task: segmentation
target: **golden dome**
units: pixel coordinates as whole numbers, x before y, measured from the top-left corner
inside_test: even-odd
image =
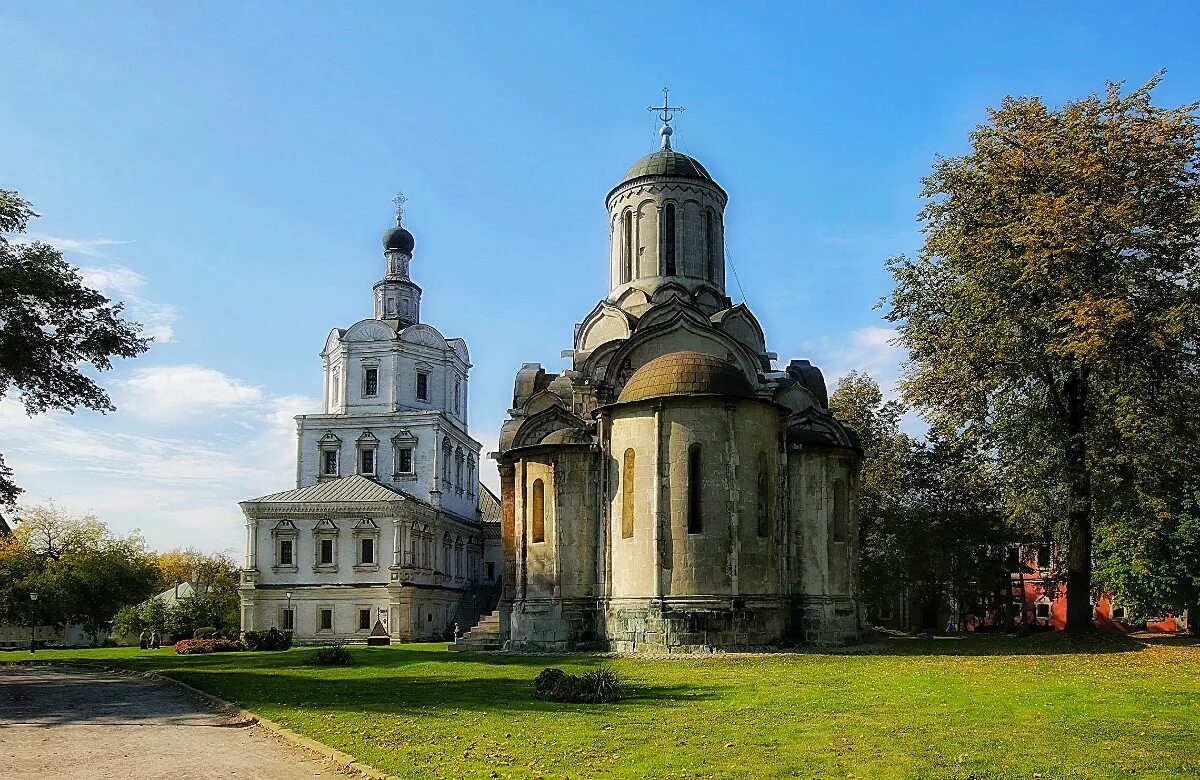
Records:
[[[666,354],[650,361],[638,369],[631,377],[620,394],[618,402],[628,402],[669,395],[718,395],[751,398],[755,395],[750,383],[740,369],[723,359],[704,353],[685,351]]]

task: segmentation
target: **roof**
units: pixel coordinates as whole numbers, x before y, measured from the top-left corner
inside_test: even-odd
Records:
[[[593,438],[587,431],[575,428],[564,428],[552,432],[542,439],[541,444],[546,445],[567,445],[578,444],[589,445],[593,443]]]
[[[618,399],[622,403],[672,395],[717,395],[750,398],[755,397],[753,389],[741,370],[727,361],[712,355],[696,352],[684,351],[666,354],[650,361],[638,369],[627,382]]]
[[[695,179],[712,182],[712,177],[701,163],[690,156],[668,149],[664,149],[649,154],[642,158],[626,171],[622,183],[644,176],[666,176]]]
[[[305,487],[268,495],[256,499],[252,499],[247,503],[296,503],[319,502],[368,502],[391,501],[403,498],[403,494],[360,475],[351,475]]]
[[[193,582],[184,582],[175,584],[153,597],[163,601],[165,605],[172,606],[180,600],[207,593],[211,586],[205,583]]]
[[[483,522],[499,523],[501,516],[501,504],[499,498],[486,486],[480,483],[480,490],[478,498],[478,505],[480,514]]]

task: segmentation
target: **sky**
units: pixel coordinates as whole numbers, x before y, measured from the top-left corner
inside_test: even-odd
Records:
[[[322,348],[327,332],[372,315],[371,285],[384,273],[379,236],[392,223],[395,192],[408,196],[406,224],[416,237],[412,276],[424,289],[422,318],[448,336],[466,338],[471,356],[470,432],[491,451],[511,400],[513,375],[523,362],[541,362],[550,372],[565,370],[574,327],[607,292],[607,229],[603,198],[629,165],[657,147],[657,122],[649,111],[665,84],[685,111],[675,121],[674,147],[700,159],[731,196],[725,220],[731,297],[755,311],[780,362],[803,356],[823,367],[830,386],[851,369],[866,370],[893,393],[903,357],[879,303],[891,290],[885,260],[920,250],[921,184],[937,157],[968,152],[970,131],[1007,95],[1041,95],[1053,106],[1103,89],[1108,80],[1138,85],[1165,68],[1157,102],[1174,106],[1200,98],[1199,9],[1188,3],[534,3],[66,3],[47,0],[0,5],[0,188],[19,191],[40,213],[28,236],[54,245],[155,337],[150,351],[99,376],[119,409],[105,416],[85,410],[27,418],[13,393],[0,400],[0,447],[30,505],[51,500],[72,512],[93,512],[119,534],[138,530],[157,550],[185,546],[240,552],[243,523],[237,501],[294,487],[295,415],[318,410]],[[495,466],[488,460],[480,475],[495,488]]]

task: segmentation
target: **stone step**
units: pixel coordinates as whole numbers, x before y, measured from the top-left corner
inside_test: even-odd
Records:
[[[487,651],[500,650],[502,646],[501,633],[501,623],[499,610],[495,610],[481,619],[478,623],[455,641],[448,649],[454,651]]]

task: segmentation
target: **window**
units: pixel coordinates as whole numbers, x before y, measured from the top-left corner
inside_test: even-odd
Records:
[[[1021,567],[1021,554],[1019,545],[1013,545],[1008,547],[1007,552],[1007,567],[1010,572],[1018,572]]]
[[[293,541],[290,539],[280,540],[279,549],[279,565],[284,566],[289,566],[293,565]]]
[[[282,630],[287,631],[294,631],[294,609],[290,608],[284,608],[281,613],[281,620]]]
[[[373,448],[364,448],[360,450],[360,468],[359,473],[363,475],[375,475],[375,460],[376,450]]]
[[[623,242],[621,250],[622,252],[622,284],[631,281],[633,277],[633,216],[630,210],[625,210],[622,221]]]
[[[454,399],[454,414],[460,414],[461,404],[461,378],[457,377],[455,378]]]
[[[358,630],[371,630],[371,609],[367,608],[360,608],[358,611]]]
[[[416,377],[416,399],[422,401],[429,401],[429,374],[426,372],[418,371]]]
[[[451,469],[452,451],[449,439],[447,438],[443,440],[442,453],[442,479],[447,489],[450,485]]]
[[[883,604],[878,609],[878,620],[882,622],[887,622],[893,620],[893,609],[891,604]]]
[[[635,458],[635,451],[631,448],[625,451],[623,458],[623,470],[621,479],[622,501],[622,538],[632,538],[634,534],[634,513],[635,509],[634,492]]]
[[[374,564],[374,540],[371,538],[364,538],[360,540],[360,564]]]
[[[455,455],[455,473],[454,478],[457,491],[461,494],[463,491],[463,478],[464,456],[461,448],[456,448]]]
[[[409,474],[413,473],[413,450],[410,446],[396,449],[396,472],[399,474]]]
[[[848,542],[847,494],[845,482],[840,479],[835,479],[833,485],[833,539],[835,543],[844,543]]]
[[[327,476],[335,476],[339,473],[338,450],[332,449],[326,449],[322,451],[323,461],[323,474]]]
[[[714,216],[713,212],[710,208],[706,213],[705,224],[705,243],[707,274],[709,279],[714,282],[717,280],[716,261],[715,233],[714,228]]]
[[[664,226],[665,236],[665,273],[668,277],[676,275],[676,252],[675,219],[675,208],[674,204],[667,204],[665,211],[665,222]]]
[[[770,501],[770,490],[767,457],[764,453],[760,453],[758,457],[757,511],[757,536],[766,537],[769,533]]]
[[[701,446],[695,443],[688,451],[687,507],[687,533],[692,534],[701,533],[703,529],[701,507]]]
[[[378,393],[378,367],[365,367],[363,374],[363,382],[362,395],[365,397],[375,397]]]
[[[1124,607],[1113,607],[1111,611],[1111,619],[1115,621],[1124,621],[1126,617],[1126,611]]]
[[[544,485],[542,479],[536,479],[533,484],[532,491],[532,543],[540,543],[545,541]]]
[[[325,631],[331,631],[333,627],[333,612],[332,608],[321,608],[319,611],[319,621],[318,630]]]
[[[334,539],[319,539],[320,554],[319,557],[319,563],[322,565],[332,565],[334,562]]]
[[[466,488],[468,496],[474,496],[476,492],[476,468],[473,456],[467,456],[467,483]]]
[[[1037,549],[1037,565],[1039,570],[1048,570],[1051,566],[1051,546],[1047,543],[1041,543]]]
[[[332,384],[330,394],[332,401],[332,405],[337,406],[341,404],[341,376],[340,367],[334,366],[332,373]]]
[[[1051,605],[1046,602],[1040,602],[1035,605],[1035,614],[1037,619],[1049,619],[1051,614]]]
[[[490,581],[495,579],[495,562],[491,561],[486,561],[486,579]]]

